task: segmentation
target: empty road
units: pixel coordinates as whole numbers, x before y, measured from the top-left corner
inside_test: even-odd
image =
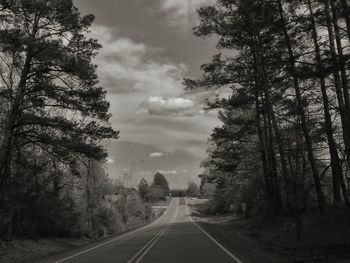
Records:
[[[144,263],[169,263],[174,262],[178,263],[185,262],[192,263],[196,262],[207,263],[219,263],[234,262],[238,263],[242,262],[218,243],[202,229],[192,221],[184,198],[174,198],[170,204],[166,212],[155,222],[142,228],[133,231],[93,245],[74,251],[69,254],[62,255],[55,258],[49,258],[42,262],[59,263],[135,263],[141,262]]]

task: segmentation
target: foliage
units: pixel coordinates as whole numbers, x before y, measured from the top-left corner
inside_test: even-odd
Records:
[[[145,198],[149,190],[149,186],[147,181],[143,178],[142,178],[138,186],[138,190],[139,194],[142,199],[146,199]]]
[[[147,201],[152,202],[156,202],[161,200],[165,200],[166,199],[166,195],[165,194],[164,189],[159,186],[155,185],[157,186],[152,185],[149,189],[148,192],[145,197]]]
[[[215,184],[209,182],[208,180],[208,176],[205,174],[204,174],[199,175],[199,176],[201,180],[199,191],[200,197],[203,198],[210,198],[214,195],[215,189],[216,188]]]
[[[154,176],[152,184],[149,186],[147,181],[143,178],[140,181],[138,187],[138,192],[140,196],[144,201],[153,203],[158,201],[165,200],[168,195],[169,195],[170,191],[168,182],[164,175],[161,174],[157,172]]]
[[[215,211],[226,212],[230,206],[238,206],[240,202],[248,203],[248,211],[258,211],[274,221],[281,217],[294,217],[297,235],[301,234],[303,212],[317,207],[322,214],[330,205],[336,208],[345,206],[350,207],[349,192],[345,184],[344,178],[350,167],[350,128],[348,118],[350,110],[350,101],[348,79],[348,46],[350,38],[350,26],[349,9],[347,1],[311,0],[294,1],[280,0],[269,1],[259,0],[218,0],[216,4],[198,9],[200,24],[193,29],[196,36],[209,37],[215,36],[220,53],[214,56],[210,62],[202,66],[203,76],[197,80],[187,79],[183,82],[187,89],[206,88],[219,89],[223,87],[232,89],[231,97],[208,103],[208,109],[220,108],[219,117],[223,125],[215,128],[209,140],[209,158],[202,163],[207,173],[202,179],[203,185],[208,182],[215,185],[215,192],[211,199]],[[326,195],[330,187],[332,196]],[[256,212],[249,215],[256,216]]]
[[[1,23],[0,28],[0,142],[0,235],[47,236],[95,235],[99,224],[109,229],[114,212],[104,206],[103,198],[111,195],[110,181],[103,168],[107,153],[103,145],[105,140],[118,139],[118,132],[113,129],[108,122],[110,117],[109,104],[105,99],[106,92],[98,84],[96,69],[93,60],[100,47],[97,41],[86,36],[94,19],[93,15],[81,16],[71,0],[54,1],[50,0],[27,1],[23,0],[10,1],[4,0],[0,2]]]
[[[164,175],[160,174],[162,173],[157,172],[154,176],[152,184],[152,187],[158,187],[162,189],[164,193],[165,196],[168,196],[170,191],[169,186],[169,184],[167,180]]]
[[[190,181],[189,180],[188,185],[186,192],[186,195],[189,197],[197,197],[199,193],[199,186],[195,183]]]

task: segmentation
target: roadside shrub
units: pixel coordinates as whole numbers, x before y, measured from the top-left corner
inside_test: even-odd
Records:
[[[186,191],[187,196],[190,197],[197,197],[199,194],[199,187],[196,183],[192,182],[188,182],[188,187]]]
[[[100,206],[97,210],[96,214],[93,217],[93,236],[98,237],[104,236],[108,234],[112,234],[122,230],[123,229],[121,220],[116,210],[105,206]]]
[[[56,236],[60,237],[65,236],[76,236],[81,230],[79,222],[80,215],[74,203],[71,199],[67,198],[61,200],[57,197],[47,195],[49,196],[43,196],[39,199],[33,202],[27,202],[18,213],[22,215],[16,220],[19,220],[16,231],[15,232],[21,235],[32,237],[45,236]]]
[[[216,188],[214,193],[210,199],[209,200],[208,213],[211,214],[223,214],[227,212],[230,212],[233,204],[235,203],[236,199],[236,194],[237,194],[232,187],[226,186],[222,186],[224,187],[218,187]]]

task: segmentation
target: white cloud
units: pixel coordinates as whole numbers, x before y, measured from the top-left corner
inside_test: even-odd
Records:
[[[166,13],[170,24],[174,26],[186,26],[186,28],[192,28],[196,15],[196,10],[204,5],[211,5],[216,3],[216,0],[158,0],[161,1],[161,11]]]
[[[193,101],[190,99],[178,97],[179,98],[168,98],[158,96],[154,97],[149,97],[147,101],[142,102],[140,106],[142,110],[137,112],[140,114],[158,115],[173,116],[186,116],[188,117],[196,115],[199,111]]]
[[[186,170],[182,170],[182,173],[188,173],[190,171]]]
[[[165,154],[160,152],[153,152],[155,153],[150,153],[150,156],[148,157],[153,158],[157,158],[165,156]]]
[[[101,26],[94,26],[90,35],[94,38],[98,39],[102,46],[103,46],[95,60],[98,65],[98,74],[102,85],[111,93],[147,93],[155,96],[161,94],[168,96],[178,95],[182,88],[181,83],[183,78],[183,74],[187,71],[187,66],[184,64],[173,63],[161,57],[162,49],[149,46],[143,43],[137,43],[131,39],[117,36],[119,34],[109,27]]]
[[[159,170],[156,172],[158,172],[164,175],[176,175],[179,173],[177,171],[173,170]]]
[[[116,161],[112,158],[107,158],[106,163],[108,164],[112,164]]]

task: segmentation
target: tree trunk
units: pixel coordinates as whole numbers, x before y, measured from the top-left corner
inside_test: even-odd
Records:
[[[271,155],[271,161],[274,168],[271,180],[272,192],[273,196],[274,208],[276,217],[280,217],[281,207],[281,196],[279,184],[278,179],[277,163],[274,144],[274,137],[273,126],[270,113],[269,110],[267,116],[268,122],[269,142],[269,151]],[[265,106],[269,107],[269,103],[266,101],[267,105]]]
[[[269,117],[270,115],[275,136],[281,163],[282,173],[283,178],[286,185],[286,191],[287,207],[291,208],[291,204],[290,199],[292,196],[290,192],[290,180],[288,171],[288,167],[284,150],[282,137],[281,135],[279,126],[275,114],[270,96],[270,90],[267,78],[268,79],[265,66],[265,60],[262,52],[260,48],[261,44],[259,37],[255,40],[259,43],[256,48],[259,51],[254,53],[254,60],[256,60],[257,66],[256,70],[260,73],[262,80],[262,84],[264,91],[266,102],[266,107]]]
[[[271,152],[270,138],[269,127],[267,116],[266,114],[263,115],[264,131],[264,139],[266,147],[266,156],[268,171],[267,176],[265,180],[265,184],[267,196],[268,209],[273,220],[275,220],[277,212],[275,210],[275,199],[273,189],[273,178],[275,173],[277,173],[277,167],[273,164],[275,164],[272,160],[272,155],[276,154],[272,148],[273,152]],[[264,105],[267,102],[263,102]]]
[[[343,176],[340,181],[340,186],[342,191],[342,195],[344,200],[347,207],[350,208],[350,203],[349,194],[346,188],[344,177],[345,176]]]
[[[334,82],[338,103],[339,111],[341,118],[343,139],[344,143],[347,166],[350,167],[350,116],[348,115],[344,100],[343,91],[341,87],[342,83],[341,82],[339,71],[339,66],[335,44],[335,38],[332,25],[332,18],[330,14],[330,6],[328,0],[324,0],[323,3],[324,3],[326,19],[330,45],[331,56],[333,67],[333,72]],[[347,205],[349,197],[342,195]],[[340,179],[340,187],[342,187],[342,183]]]
[[[263,135],[263,133],[261,125],[261,113],[259,97],[259,91],[257,77],[255,81],[256,82],[255,91],[255,117],[259,142],[259,146],[260,156],[263,170],[264,180],[266,185],[266,180],[268,177],[267,155],[266,150],[266,144]],[[267,191],[265,191],[266,193],[267,195]]]
[[[308,6],[310,14],[310,18],[312,26],[312,35],[315,51],[315,56],[320,83],[320,87],[321,91],[324,110],[325,126],[325,130],[327,138],[331,161],[332,174],[333,182],[333,202],[334,206],[340,206],[341,204],[340,181],[343,177],[343,173],[341,164],[341,160],[339,158],[338,152],[335,140],[333,134],[332,120],[329,107],[329,100],[324,76],[325,76],[324,66],[323,66],[321,58],[321,53],[320,48],[318,42],[318,36],[314,14],[312,9],[311,0],[308,0]]]
[[[338,53],[338,59],[341,76],[342,83],[342,87],[344,99],[344,103],[345,109],[344,108],[345,118],[344,117],[345,125],[345,132],[344,139],[346,159],[349,168],[350,166],[350,110],[349,85],[346,69],[346,64],[344,56],[341,37],[339,24],[338,19],[338,14],[337,9],[334,2],[330,1],[331,8],[333,21],[335,37]],[[343,180],[343,175],[339,181],[341,184],[340,180]]]
[[[330,3],[332,14],[332,18],[334,29],[335,37],[338,53],[338,57],[339,67],[341,75],[342,84],[344,100],[345,105],[347,112],[349,112],[350,104],[349,98],[348,83],[347,75],[346,70],[342,44],[341,39],[340,28],[338,22],[338,16],[336,7],[334,1],[332,0]]]
[[[341,0],[342,10],[343,8],[343,13],[345,18],[346,26],[346,30],[349,41],[350,41],[350,21],[349,10],[350,12],[349,7],[347,1],[348,0]]]
[[[292,44],[290,37],[288,33],[287,24],[284,15],[283,5],[281,0],[277,0],[280,18],[281,20],[281,26],[283,31],[284,37],[287,47],[289,59],[289,63],[293,81],[296,96],[297,104],[297,110],[300,116],[301,120],[301,124],[304,136],[310,164],[314,180],[318,202],[319,208],[322,213],[325,207],[325,199],[316,163],[312,145],[312,142],[307,124],[307,120],[305,110],[303,105],[301,92],[299,84],[299,80],[297,76],[296,65],[296,61],[294,55]]]
[[[21,76],[20,81],[18,85],[16,95],[13,104],[11,108],[9,118],[8,116],[7,124],[5,128],[3,141],[0,150],[0,168],[1,184],[5,183],[7,179],[8,175],[6,171],[10,162],[13,145],[13,139],[15,131],[15,126],[18,118],[20,114],[20,108],[23,98],[28,75],[30,71],[31,57],[29,53],[28,53],[25,61]]]

